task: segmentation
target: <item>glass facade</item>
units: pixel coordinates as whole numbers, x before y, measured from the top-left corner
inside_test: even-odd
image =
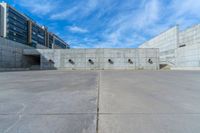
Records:
[[[10,7],[8,5],[7,12],[7,38],[14,41],[25,44],[27,44],[28,36],[28,21],[24,16],[20,14]]]
[[[66,44],[59,40],[60,39],[55,38],[54,45],[57,47],[61,48],[66,49]]]
[[[49,34],[49,43],[48,41],[49,45],[49,48],[52,48],[53,46],[53,35]]]
[[[36,24],[33,23],[32,26],[32,44],[35,45],[35,44],[39,44],[43,46],[45,46],[45,30]]]
[[[0,3],[0,28],[1,34],[0,34],[2,37],[6,37],[7,39],[11,40],[27,45],[37,48],[37,47],[42,48],[39,46],[43,46],[47,48],[60,48],[62,49],[69,48],[69,45],[66,43],[61,39],[52,33],[51,33],[46,30],[48,29],[41,26],[34,22],[28,17],[22,14],[16,10],[12,7],[5,3]],[[6,16],[2,15],[6,13]],[[6,27],[3,26],[6,25]]]

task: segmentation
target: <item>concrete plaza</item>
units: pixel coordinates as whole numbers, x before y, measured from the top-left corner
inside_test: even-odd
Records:
[[[62,71],[35,71],[13,72],[4,72],[0,73],[0,133],[97,133],[173,133],[195,133],[200,132],[200,71]]]

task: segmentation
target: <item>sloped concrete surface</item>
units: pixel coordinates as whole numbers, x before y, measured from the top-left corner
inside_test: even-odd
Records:
[[[0,73],[0,133],[88,133],[161,133],[196,133],[200,132],[200,84],[199,86],[200,75],[200,71],[28,71],[24,72],[8,72]]]

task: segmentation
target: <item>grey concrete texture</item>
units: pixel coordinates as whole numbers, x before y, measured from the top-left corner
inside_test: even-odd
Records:
[[[179,67],[185,68],[186,67],[193,67],[200,68],[200,24],[199,24],[190,28],[185,30],[185,31],[180,32],[179,46],[184,45],[185,45],[185,47],[181,47],[177,49],[176,50],[176,66]]]
[[[179,30],[178,26],[174,26],[176,27],[173,27],[164,32],[163,32],[150,40],[139,46],[141,48],[159,48],[159,52],[160,52],[159,56],[160,58],[160,62],[161,64],[166,63],[166,64],[175,65],[176,61],[175,52],[176,47],[177,49],[179,38]]]
[[[126,70],[116,71],[37,71],[15,72],[8,72],[0,73],[0,133],[43,133],[45,132],[52,133],[127,133],[196,133],[200,132],[200,91],[199,87],[200,71],[124,71]]]
[[[41,59],[41,69],[47,69],[51,68],[60,69],[73,69],[77,70],[81,69],[92,70],[123,69],[129,69],[135,70],[142,69],[155,70],[159,69],[159,53],[158,49],[69,49],[65,50],[37,50],[35,51],[39,51],[37,52],[34,51],[36,50],[23,50],[26,55],[33,55],[38,53],[39,52],[40,53]],[[51,60],[54,62],[53,66],[49,60]],[[153,62],[151,63],[148,62],[149,58]],[[112,62],[113,63],[108,62],[109,58]],[[133,62],[131,63],[129,62],[129,58]],[[69,62],[69,60],[73,60],[73,63]],[[88,61],[91,59],[92,63]]]
[[[200,120],[200,88],[199,86],[200,72],[172,71],[147,71],[139,72],[141,71],[131,72],[130,71],[124,72],[114,72],[101,72],[101,82],[99,107],[100,109],[99,133],[124,133],[122,132],[131,133],[176,133],[193,133],[200,132],[200,128],[199,124]]]
[[[96,129],[97,90],[97,78],[98,73],[94,72],[66,72],[46,71],[42,72],[39,71],[35,72],[20,72],[0,73],[0,133],[42,133],[46,132],[51,133],[91,133],[95,133]]]
[[[8,40],[0,37],[0,68],[21,68],[26,67],[27,62],[23,55],[23,49],[32,49],[32,48],[23,44],[18,43],[13,41]]]
[[[159,48],[159,49],[160,55],[159,53],[160,60],[160,64],[167,64],[173,68],[174,69],[178,68],[183,70],[187,69],[194,70],[200,68],[200,24],[197,24],[183,31],[180,31],[178,26],[176,26],[162,33],[150,40],[141,45],[140,44],[140,48]]]

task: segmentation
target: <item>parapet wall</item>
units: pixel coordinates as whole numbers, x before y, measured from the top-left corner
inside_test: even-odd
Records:
[[[53,68],[58,69],[75,69],[73,70],[80,69],[100,70],[113,69],[130,69],[135,70],[142,69],[155,70],[159,69],[159,50],[157,49],[76,49],[56,50],[41,50],[41,49],[36,51],[30,50],[24,50],[25,55],[34,55],[39,53],[41,57],[41,69],[49,69]]]

